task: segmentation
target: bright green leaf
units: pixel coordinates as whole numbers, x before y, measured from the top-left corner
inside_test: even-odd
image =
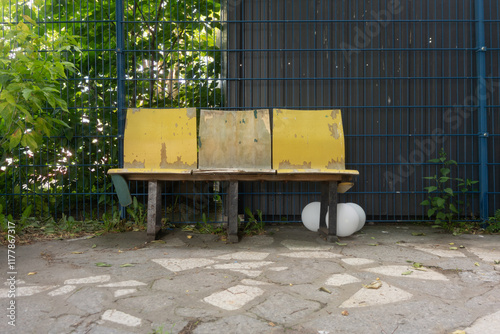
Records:
[[[449,194],[453,196],[454,194],[453,190],[451,188],[448,188],[444,189],[444,192]]]
[[[450,169],[448,168],[441,168],[440,171],[443,176],[445,176],[449,174],[450,173]]]
[[[110,267],[113,265],[102,262],[99,262],[94,264],[99,267]]]
[[[34,25],[37,25],[36,21],[35,21],[30,17],[27,15],[23,15],[24,20],[28,21],[29,22]]]
[[[436,209],[429,209],[427,212],[428,217],[432,217],[436,211]]]
[[[16,147],[18,146],[21,141],[22,137],[22,131],[19,129],[17,129],[12,135],[10,138],[9,147],[10,150],[12,150]]]
[[[27,146],[33,151],[37,150],[40,143],[40,142],[34,133],[28,133],[23,136],[23,139],[27,140],[25,146]]]
[[[445,199],[438,197],[434,197],[435,202],[437,207],[443,207],[446,201]]]
[[[439,189],[435,186],[431,186],[423,188],[426,189],[428,193],[434,192],[435,191]]]
[[[16,102],[14,97],[8,90],[4,89],[1,93],[0,96],[0,100],[4,100],[10,104],[15,104]]]

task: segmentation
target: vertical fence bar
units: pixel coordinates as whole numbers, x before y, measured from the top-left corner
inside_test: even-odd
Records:
[[[116,0],[116,39],[117,37],[116,46],[117,68],[117,101],[118,135],[118,150],[119,168],[123,168],[124,164],[123,157],[124,149],[123,140],[124,136],[125,120],[125,73],[124,50],[124,35],[123,37],[124,27],[123,23],[124,19],[124,5],[123,0]],[[119,204],[120,217],[123,219],[126,214],[125,208]]]
[[[117,102],[118,124],[119,155],[119,167],[123,168],[123,140],[125,121],[125,110],[124,112],[125,104],[125,79],[124,48],[123,28],[124,12],[124,7],[123,0],[116,0],[116,33],[117,39],[116,46],[117,68]]]
[[[484,13],[484,4],[483,0],[475,0],[475,7],[476,29],[477,49],[476,62],[477,68],[478,90],[477,96],[478,102],[478,111],[479,159],[479,167],[480,217],[482,221],[486,221],[488,217],[488,132],[487,107],[486,58],[485,32]]]

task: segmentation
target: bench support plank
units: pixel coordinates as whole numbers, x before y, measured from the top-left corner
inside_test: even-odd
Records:
[[[228,242],[239,242],[238,235],[238,181],[229,181],[228,198],[228,233],[227,238]]]
[[[328,182],[323,182],[322,185],[321,197],[320,216],[320,226],[319,230],[321,235],[326,236],[327,242],[336,242],[339,240],[336,234],[337,230],[337,221],[338,185],[338,181],[330,181]],[[326,214],[329,210],[328,228],[326,222]]]
[[[148,209],[147,216],[147,237],[148,241],[155,240],[157,236],[161,229],[161,183],[157,180],[153,181],[148,181]]]

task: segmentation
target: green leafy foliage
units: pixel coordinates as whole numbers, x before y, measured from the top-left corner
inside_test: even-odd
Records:
[[[13,222],[13,218],[12,215],[5,215],[5,213],[3,211],[3,207],[0,203],[0,232],[7,232],[9,228],[9,222]]]
[[[21,52],[7,47],[7,36],[16,29],[27,44],[33,43],[24,57],[4,59],[18,62],[19,77],[26,78],[28,69],[41,79],[38,88],[33,87],[33,80],[17,80],[25,86],[15,85],[3,95],[4,109],[12,112],[12,102],[24,107],[14,110],[20,118],[5,122],[3,116],[0,126],[4,134],[11,126],[10,135],[3,137],[2,155],[5,169],[0,170],[0,189],[17,196],[0,197],[0,204],[18,220],[26,205],[32,205],[32,215],[40,217],[54,216],[56,224],[69,224],[68,220],[61,220],[62,213],[79,221],[104,220],[103,214],[116,204],[111,181],[105,172],[110,168],[118,167],[119,155],[118,124],[124,119],[119,119],[118,108],[117,18],[115,1],[78,1],[34,0],[26,2],[1,2],[3,21],[17,24],[1,26],[0,36],[3,40],[2,50]],[[220,84],[222,57],[219,47],[221,28],[220,18],[221,8],[220,1],[208,0],[195,0],[183,1],[163,0],[157,1],[138,0],[125,3],[123,39],[126,52],[122,65],[125,75],[125,103],[127,108],[216,107],[221,105],[222,97]],[[33,62],[37,64],[49,68],[36,71]],[[12,79],[0,77],[0,82],[11,83]],[[1,62],[0,68],[6,69],[8,64]],[[25,102],[19,103],[13,97]]]
[[[63,53],[78,49],[74,37],[67,35],[61,35],[55,40],[49,41],[46,36],[41,36],[35,33],[36,23],[26,15],[25,17],[28,23],[21,22],[4,26],[3,36],[0,40],[0,144],[2,151],[2,165],[6,160],[8,153],[19,146],[35,151],[41,146],[44,136],[52,136],[62,127],[68,125],[57,116],[61,110],[68,112],[67,102],[60,97],[59,88],[59,80],[67,79],[66,73],[76,69],[73,63],[64,60]]]
[[[249,207],[245,208],[245,213],[248,219],[248,222],[244,224],[243,231],[244,233],[248,235],[263,234],[264,232],[264,228],[265,224],[262,217],[262,211],[257,209],[256,213],[257,217],[253,214],[249,208],[247,208]]]
[[[127,208],[127,212],[129,215],[137,225],[142,226],[145,224],[147,216],[147,212],[142,204],[138,202],[136,196],[135,198],[134,196],[132,205]]]
[[[194,228],[193,231],[203,234],[210,234],[221,235],[225,233],[225,229],[224,228],[221,224],[213,223],[210,222],[205,213],[203,213],[202,216],[202,223],[196,223]]]
[[[496,233],[500,232],[500,209],[499,209],[495,211],[495,215],[494,216],[489,218],[488,223],[488,225],[485,230],[491,233]]]
[[[440,226],[448,230],[453,230],[456,226],[455,220],[460,219],[461,215],[459,209],[462,205],[465,211],[466,205],[463,205],[458,198],[459,193],[465,194],[473,190],[473,186],[479,181],[464,180],[460,178],[451,177],[451,167],[457,165],[456,161],[447,159],[447,155],[442,148],[439,154],[439,158],[435,159],[429,160],[430,163],[440,164],[439,173],[433,176],[424,177],[424,179],[432,181],[433,184],[425,188],[429,194],[428,198],[419,204],[428,207],[427,216],[434,219],[435,224]],[[466,216],[464,213],[462,216]]]

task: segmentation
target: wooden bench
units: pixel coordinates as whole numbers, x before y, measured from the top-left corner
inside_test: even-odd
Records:
[[[121,205],[128,206],[132,201],[128,187],[128,180],[148,180],[147,235],[149,241],[155,239],[161,227],[161,181],[227,181],[229,185],[227,193],[228,242],[238,242],[238,181],[321,181],[321,196],[320,233],[324,234],[328,241],[336,241],[337,215],[337,195],[351,188],[358,171],[345,169],[345,149],[341,114],[340,110],[293,110],[275,109],[272,114],[267,110],[229,111],[213,110],[200,110],[199,129],[197,129],[196,109],[128,109],[124,137],[124,168],[109,170]],[[325,219],[328,206],[330,210],[328,228]]]

